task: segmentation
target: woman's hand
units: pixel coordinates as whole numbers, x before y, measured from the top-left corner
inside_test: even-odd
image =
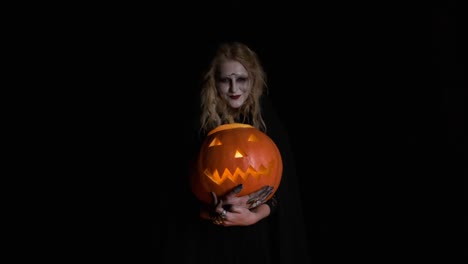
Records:
[[[274,188],[271,186],[265,186],[253,193],[239,197],[235,196],[242,190],[242,184],[240,184],[233,189],[233,190],[223,197],[221,201],[225,204],[231,205],[235,205],[243,207],[250,209],[257,207],[265,202],[267,197],[272,193]]]
[[[225,226],[245,226],[254,224],[269,215],[270,209],[268,205],[262,205],[265,203],[266,199],[273,191],[273,187],[269,186],[265,186],[257,191],[250,194],[238,197],[237,195],[242,189],[242,183],[234,188],[231,192],[220,198],[218,198],[214,192],[211,193],[213,200],[212,208],[215,208],[209,215],[209,219],[211,219],[214,224]]]

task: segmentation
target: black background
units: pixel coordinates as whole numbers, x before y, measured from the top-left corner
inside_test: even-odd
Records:
[[[158,40],[150,60],[155,67],[162,66],[165,75],[159,76],[160,69],[147,73],[155,76],[155,86],[160,81],[170,86],[161,89],[165,99],[167,92],[175,95],[171,101],[180,109],[177,119],[184,115],[184,104],[190,105],[191,99],[190,90],[206,62],[209,52],[220,41],[241,40],[258,52],[268,74],[270,95],[290,134],[300,179],[305,215],[313,248],[327,256],[337,249],[366,247],[380,249],[381,244],[411,233],[432,230],[463,230],[459,224],[445,224],[452,214],[448,201],[462,200],[449,190],[448,184],[456,183],[462,174],[458,167],[462,160],[461,132],[463,84],[457,9],[449,4],[430,9],[390,8],[379,6],[372,8],[353,6],[338,9],[322,6],[307,8],[288,6],[267,11],[246,12],[245,8],[232,4],[226,11],[179,21],[175,29],[155,30],[150,34],[157,38],[160,33],[165,37]],[[336,242],[335,237],[348,233],[364,238],[364,244],[340,246],[346,239]],[[185,101],[180,101],[180,91],[186,94]],[[412,241],[399,241],[400,245],[410,245]],[[352,253],[358,255],[363,251],[357,250]],[[441,216],[447,216],[445,221],[440,220]]]
[[[403,5],[329,4],[253,6],[237,0],[216,5],[215,11],[210,5],[182,4],[176,8],[128,9],[100,9],[92,18],[76,16],[81,19],[63,27],[63,38],[55,51],[74,63],[72,70],[63,67],[57,71],[68,85],[72,81],[73,88],[64,91],[63,109],[72,109],[66,115],[74,140],[81,172],[92,171],[104,179],[92,178],[97,192],[108,190],[116,210],[121,206],[130,211],[127,215],[153,215],[155,206],[151,201],[154,191],[170,197],[170,188],[152,174],[158,166],[169,168],[183,146],[177,138],[191,114],[200,76],[211,50],[221,41],[234,40],[245,42],[259,54],[269,78],[269,93],[289,132],[300,180],[306,221],[313,249],[319,248],[324,259],[339,252],[361,257],[369,248],[382,250],[384,256],[392,254],[393,239],[398,238],[397,257],[413,250],[414,233],[427,237],[435,231],[467,231],[456,219],[464,219],[452,205],[467,200],[458,196],[463,190],[451,188],[468,184],[459,184],[460,166],[465,158],[462,138],[463,102],[465,88],[462,61],[460,12],[454,2],[423,7]],[[164,204],[157,213],[164,214]],[[160,176],[167,172],[158,169]],[[177,206],[176,198],[169,197]]]
[[[154,83],[149,86],[164,103],[166,98],[180,110],[175,121],[184,115],[185,106],[191,104],[197,81],[210,52],[218,42],[236,40],[245,42],[258,52],[269,77],[269,93],[290,134],[297,163],[306,215],[312,237],[323,232],[336,231],[395,232],[405,230],[425,230],[429,222],[421,221],[421,216],[436,210],[445,211],[444,197],[430,186],[444,187],[445,178],[461,174],[451,174],[461,154],[460,140],[462,69],[460,60],[461,50],[458,42],[456,7],[447,4],[418,12],[418,9],[377,6],[367,9],[356,6],[334,8],[326,6],[273,8],[269,11],[247,11],[241,6],[234,3],[223,11],[183,19],[183,15],[177,16],[172,28],[152,27],[147,40],[155,46],[144,46],[152,50],[147,58],[154,69],[145,69]],[[170,125],[174,116],[166,116]],[[167,108],[166,103],[157,107]]]

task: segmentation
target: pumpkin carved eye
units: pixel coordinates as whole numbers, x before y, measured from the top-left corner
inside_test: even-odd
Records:
[[[212,202],[210,192],[214,192],[219,196],[223,195],[242,182],[244,187],[238,196],[248,194],[261,188],[266,185],[273,186],[275,191],[279,185],[282,174],[282,161],[280,153],[274,142],[265,134],[259,130],[249,125],[241,124],[231,124],[227,125],[222,125],[209,132],[200,149],[196,171],[192,178],[192,190],[199,200],[208,203]],[[275,193],[273,192],[268,199]]]
[[[251,134],[248,139],[249,142],[257,142],[258,140],[258,139],[255,135]]]
[[[222,146],[223,144],[219,138],[215,137],[208,146],[209,147]],[[234,155],[234,158],[241,158],[247,156],[242,150],[238,149],[237,149]],[[247,141],[250,142],[257,142],[258,140],[258,138],[254,135],[252,134],[248,137]]]
[[[218,146],[222,145],[221,141],[217,138],[214,138],[209,145],[209,147]]]

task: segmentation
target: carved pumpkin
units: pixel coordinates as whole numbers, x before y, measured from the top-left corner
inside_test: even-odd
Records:
[[[281,155],[276,145],[271,138],[264,133],[252,126],[244,124],[235,123],[222,125],[210,131],[201,146],[196,166],[196,173],[193,175],[191,184],[192,190],[196,197],[201,201],[209,204],[212,203],[212,197],[209,192],[215,192],[218,197],[224,195],[230,191],[236,186],[242,183],[244,188],[236,196],[246,195],[260,189],[266,185],[273,186],[274,190],[267,198],[267,200],[271,198],[276,191],[281,181],[283,167]]]

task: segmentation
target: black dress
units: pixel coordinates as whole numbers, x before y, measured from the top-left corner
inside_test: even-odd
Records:
[[[191,133],[186,135],[180,134],[182,138],[177,142],[178,148],[182,148],[187,156],[178,158],[179,163],[173,165],[174,174],[170,177],[172,182],[167,186],[178,186],[178,188],[159,190],[159,201],[163,203],[157,209],[160,213],[155,219],[153,227],[153,246],[156,251],[155,259],[156,263],[215,263],[230,264],[238,263],[273,264],[278,263],[291,264],[311,263],[309,253],[310,249],[303,214],[295,165],[287,134],[274,109],[269,99],[265,97],[262,100],[263,117],[267,125],[267,133],[277,145],[281,153],[283,161],[283,174],[280,185],[276,193],[279,202],[277,206],[268,217],[251,226],[233,227],[218,226],[199,217],[199,203],[191,192],[187,172],[183,170],[188,166],[188,162],[195,154],[202,139],[198,137],[196,122],[190,121],[184,130]]]

